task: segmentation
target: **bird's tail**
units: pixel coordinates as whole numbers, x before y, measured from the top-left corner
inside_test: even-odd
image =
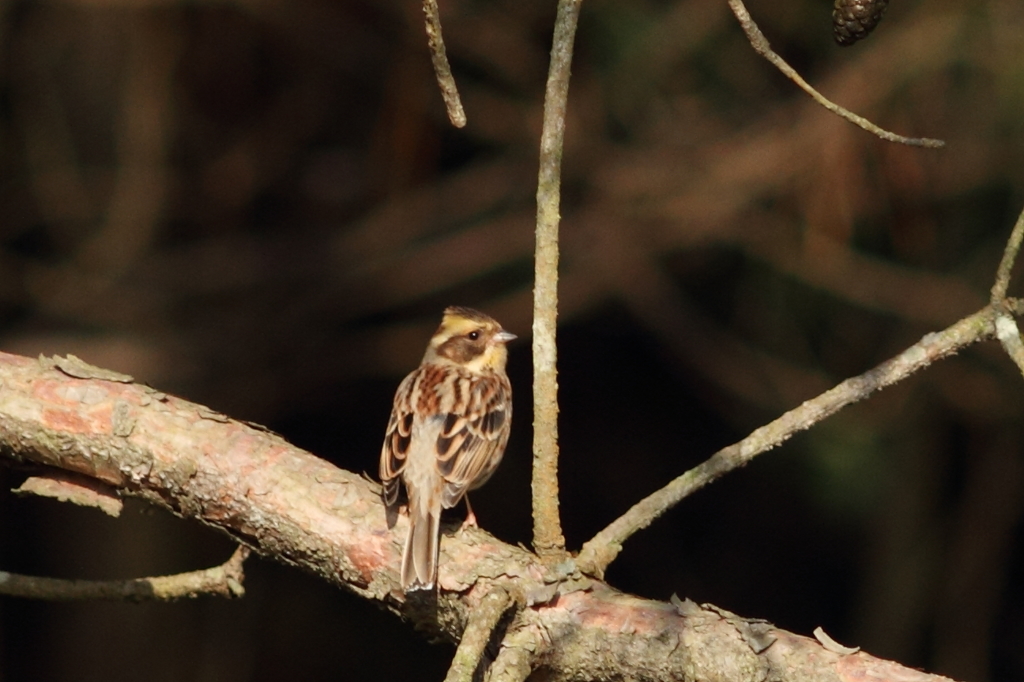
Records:
[[[436,580],[439,543],[439,527],[441,512],[440,504],[423,504],[424,500],[410,498],[409,503],[410,527],[403,551],[401,571],[401,582],[404,591],[433,589]]]

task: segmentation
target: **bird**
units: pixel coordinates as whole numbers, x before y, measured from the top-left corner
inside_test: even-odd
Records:
[[[506,372],[507,352],[506,344],[516,338],[493,318],[472,308],[453,306],[445,309],[440,326],[431,338],[420,365],[402,381],[396,392],[381,452],[379,473],[382,484],[382,498],[390,519],[396,518],[400,483],[404,485],[408,502],[409,529],[402,553],[400,582],[404,592],[434,589],[437,575],[440,513],[465,498],[468,512],[463,527],[476,525],[476,519],[465,493],[483,485],[492,475],[502,459],[509,437],[512,412],[512,391]]]

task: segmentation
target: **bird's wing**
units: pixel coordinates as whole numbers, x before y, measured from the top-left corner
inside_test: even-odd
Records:
[[[386,430],[379,463],[379,475],[384,487],[384,501],[387,506],[393,506],[397,499],[400,481],[399,476],[405,467],[411,443],[411,437],[414,420],[414,412],[412,402],[411,389],[417,373],[415,372],[406,377],[397,389],[393,407]]]
[[[446,482],[442,503],[446,507],[454,506],[467,491],[483,484],[491,475],[499,463],[507,442],[511,417],[510,390],[506,379],[496,376],[467,376],[468,388],[465,398],[453,411],[447,413],[436,445],[437,467]]]

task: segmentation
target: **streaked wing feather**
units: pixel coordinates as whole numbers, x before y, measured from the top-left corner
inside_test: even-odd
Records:
[[[461,414],[449,413],[437,443],[437,466],[446,482],[442,503],[446,507],[454,506],[466,491],[483,484],[493,472],[499,461],[508,439],[511,406],[507,384],[496,377],[474,377],[471,382],[465,412]]]
[[[404,380],[396,392],[393,409],[390,416],[382,448],[379,466],[379,475],[384,486],[383,497],[386,505],[391,506],[397,501],[400,480],[399,476],[405,467],[411,441],[411,434],[414,416],[410,400],[410,389],[416,373],[412,373]]]

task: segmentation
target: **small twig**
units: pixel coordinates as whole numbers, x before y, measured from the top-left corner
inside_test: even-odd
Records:
[[[996,335],[1007,354],[1024,375],[1024,346],[1016,322],[1005,309],[1007,293],[1013,268],[1024,238],[1024,211],[1021,212],[1005,247],[1003,256],[998,268],[995,282],[991,290],[991,305],[1001,312],[995,321]]]
[[[444,682],[471,682],[484,654],[484,650],[488,643],[497,624],[512,602],[510,595],[501,587],[494,587],[471,612],[446,678]]]
[[[1005,247],[1003,256],[997,270],[996,280],[991,290],[991,303],[995,306],[1006,298],[1012,270],[1024,239],[1024,210],[1018,218],[1010,237]]]
[[[423,9],[425,16],[425,24],[428,41],[433,66],[450,122],[459,129],[463,127],[468,123],[446,53],[442,32],[439,9],[436,0],[423,0]]]
[[[820,422],[846,406],[864,399],[876,391],[900,381],[941,358],[955,353],[961,348],[994,335],[997,318],[1004,313],[991,305],[940,332],[929,334],[897,356],[859,376],[848,379],[751,433],[748,437],[719,451],[708,459],[642,500],[584,544],[576,563],[582,572],[600,577],[621,550],[623,542],[636,532],[646,527],[683,499],[728,472],[745,465],[756,456],[780,444],[795,434]],[[1021,300],[1006,300],[1007,309],[1019,314]]]
[[[556,339],[558,289],[560,178],[569,82],[575,32],[582,0],[560,0],[557,11],[545,99],[541,139],[537,202],[533,339],[534,379],[534,454],[532,483],[534,527],[534,547],[540,556],[559,560],[565,555],[565,544],[559,517],[557,466],[558,457]]]
[[[534,629],[521,628],[508,634],[502,644],[502,648],[491,667],[489,682],[522,682],[528,678],[533,671],[534,663],[541,656],[546,644]]]
[[[1000,313],[997,317],[995,323],[996,335],[1004,349],[1012,360],[1018,367],[1024,376],[1024,343],[1021,339],[1020,332],[1013,317],[1005,313]]]
[[[914,146],[937,148],[945,147],[945,141],[928,138],[914,138],[902,136],[883,129],[866,119],[832,102],[819,93],[809,84],[784,60],[772,50],[767,40],[751,17],[741,0],[728,0],[728,4],[738,20],[754,50],[766,59],[814,99],[820,105],[839,116],[884,140]]]
[[[243,563],[251,551],[247,547],[239,546],[228,561],[217,567],[174,575],[115,581],[70,580],[25,576],[0,571],[0,594],[18,597],[54,601],[105,600],[138,602],[147,601],[170,601],[183,598],[194,598],[207,595],[234,598],[244,596],[244,578]]]

